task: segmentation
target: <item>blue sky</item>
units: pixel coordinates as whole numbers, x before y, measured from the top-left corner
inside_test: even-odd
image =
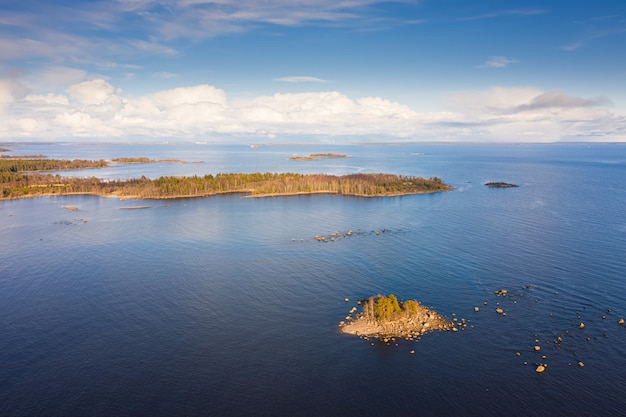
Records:
[[[355,0],[116,0],[100,1],[0,0],[0,141],[169,140],[287,142],[422,141],[503,142],[626,141],[626,3],[619,1],[517,1],[405,0],[397,1]]]

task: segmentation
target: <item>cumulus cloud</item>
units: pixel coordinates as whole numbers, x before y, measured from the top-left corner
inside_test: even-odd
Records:
[[[61,94],[30,92],[14,95],[13,79],[0,79],[0,139],[30,138],[39,139],[104,138],[108,139],[142,137],[148,140],[160,137],[207,140],[216,135],[251,135],[269,138],[289,136],[293,140],[297,135],[347,137],[405,140],[488,141],[556,141],[566,138],[586,138],[590,140],[626,140],[624,116],[611,113],[604,106],[610,102],[605,97],[581,98],[556,89],[547,91],[525,87],[514,88],[494,87],[487,90],[462,92],[448,95],[444,102],[449,110],[434,112],[418,112],[401,103],[380,97],[366,97],[352,98],[338,91],[325,91],[301,93],[278,93],[235,102],[229,101],[225,91],[207,84],[163,90],[137,97],[128,96],[104,79],[94,79],[73,84]]]
[[[114,90],[113,86],[101,79],[95,79],[97,80],[88,81],[73,85],[68,90],[71,98],[83,105],[100,105],[106,102],[113,96]]]
[[[210,103],[221,105],[226,105],[226,96],[224,91],[208,85],[198,85],[200,86],[188,87],[183,87],[162,91],[154,94],[150,96],[154,101],[156,103],[163,107],[174,107],[187,104]]]
[[[60,95],[56,95],[51,93],[45,95],[41,95],[33,94],[29,95],[24,98],[24,103],[31,103],[37,105],[41,104],[54,105],[69,106],[69,101],[67,96]]]

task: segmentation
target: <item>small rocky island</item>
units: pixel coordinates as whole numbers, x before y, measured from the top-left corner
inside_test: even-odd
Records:
[[[453,323],[432,309],[425,307],[415,300],[400,301],[392,294],[387,297],[379,295],[357,302],[363,310],[357,313],[357,308],[353,307],[348,316],[339,325],[342,333],[363,337],[372,337],[386,342],[392,338],[403,338],[411,341],[430,331],[457,330]]]
[[[518,187],[518,185],[504,182],[488,182],[484,185],[488,187],[499,188],[507,188]]]

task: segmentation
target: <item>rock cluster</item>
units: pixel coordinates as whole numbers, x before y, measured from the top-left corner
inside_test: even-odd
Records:
[[[563,361],[563,354],[572,355],[572,358],[566,359],[566,363],[570,366],[576,365],[581,368],[585,366],[585,362],[581,361],[580,354],[587,351],[593,342],[609,336],[609,330],[603,322],[613,311],[609,308],[598,310],[589,305],[582,307],[581,311],[576,311],[570,322],[571,327],[560,331],[554,331],[552,337],[548,339],[542,339],[538,334],[534,334],[534,343],[529,343],[525,350],[519,350],[514,353],[523,360],[524,366],[534,362],[536,373],[542,373],[548,370],[548,356]],[[522,293],[502,289],[493,291],[496,297],[506,297],[506,299],[496,303],[496,313],[505,316],[506,312],[515,313],[513,304],[517,304],[518,297],[525,298],[530,294],[526,291],[531,290],[534,286],[527,285],[522,289]],[[624,318],[619,318],[616,324],[624,326]],[[557,290],[554,295],[560,295]],[[540,302],[535,297],[534,302]],[[551,313],[549,317],[556,317]],[[488,305],[487,300],[483,304]]]
[[[359,229],[356,231],[349,230],[344,232],[339,231],[333,232],[326,234],[322,234],[316,235],[309,239],[310,240],[320,242],[333,242],[340,239],[344,238],[348,238],[353,236],[378,235],[391,232],[389,229],[376,230],[368,232]],[[306,240],[302,239],[300,240],[303,242]],[[292,239],[293,242],[297,239]]]

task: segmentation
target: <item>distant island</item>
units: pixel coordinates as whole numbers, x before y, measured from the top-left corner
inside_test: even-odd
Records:
[[[488,187],[501,188],[505,188],[518,187],[518,185],[504,182],[488,182],[484,185]]]
[[[135,164],[158,163],[186,163],[186,161],[177,159],[151,159],[144,157],[131,157],[133,158],[126,157],[121,158],[115,158],[110,161],[117,164]]]
[[[316,160],[328,158],[351,158],[351,156],[342,154],[328,153],[318,153],[314,154],[310,154],[309,156],[294,156],[289,158],[289,160]]]
[[[348,315],[339,325],[342,333],[363,337],[372,337],[386,342],[391,338],[403,338],[411,340],[431,331],[456,330],[454,323],[448,320],[433,310],[425,307],[415,300],[408,300],[400,303],[396,296],[392,294],[387,297],[379,295],[358,302],[364,311],[357,313],[357,308],[353,307],[349,314],[355,314],[355,316]]]
[[[76,170],[90,168],[102,168],[111,166],[111,164],[136,164],[159,163],[165,162],[170,163],[185,163],[185,161],[176,159],[170,159],[156,160],[143,157],[121,158],[115,158],[109,161],[103,160],[85,160],[77,159],[73,160],[53,159],[49,159],[44,155],[16,155],[14,156],[0,155],[0,173],[5,172],[12,172],[16,173],[21,172],[51,171]]]
[[[45,155],[38,154],[36,155],[0,155],[0,159],[44,159],[48,157]],[[0,152],[2,152],[1,149]]]
[[[143,177],[124,180],[102,180],[95,177],[88,178],[64,177],[59,175],[37,173],[43,171],[92,168],[107,166],[107,161],[63,160],[41,160],[0,160],[0,200],[41,196],[87,194],[123,198],[164,199],[199,197],[230,193],[242,193],[252,197],[262,197],[322,193],[366,197],[394,196],[432,193],[448,191],[454,189],[437,177],[425,178],[387,174],[356,174],[341,176],[318,174],[276,173],[232,173],[187,177],[165,176],[155,179]]]

